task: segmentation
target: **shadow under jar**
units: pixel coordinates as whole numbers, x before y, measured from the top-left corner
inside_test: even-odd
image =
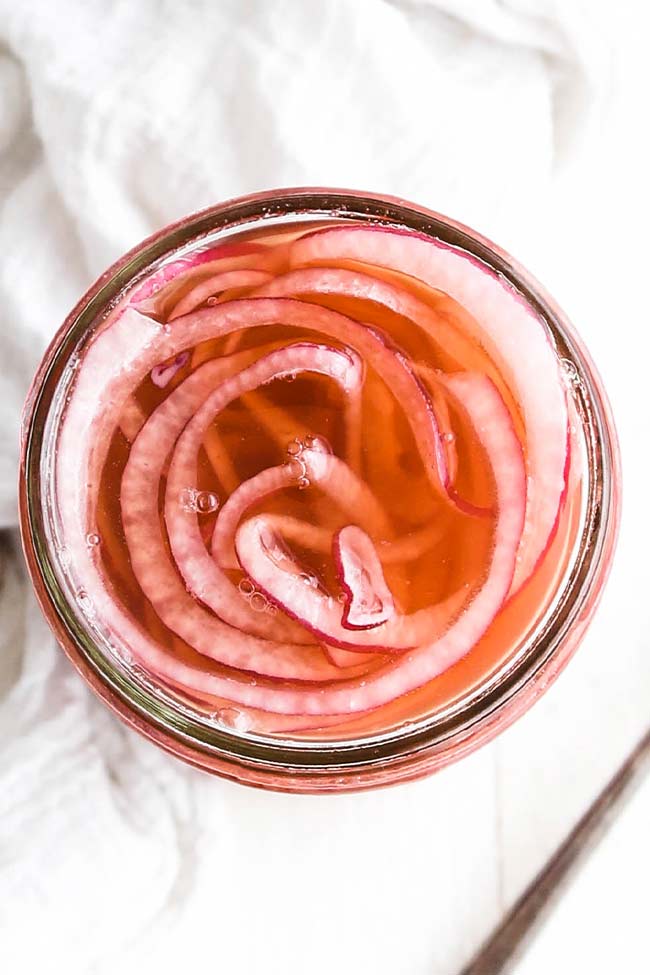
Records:
[[[609,570],[618,524],[619,470],[615,431],[600,380],[579,338],[544,290],[506,254],[476,233],[445,217],[397,199],[341,190],[295,189],[259,194],[215,206],[156,233],[109,269],[79,302],[47,350],[25,406],[20,501],[24,549],[38,600],[62,648],[91,687],[124,721],[173,754],[200,768],[251,785],[293,792],[341,792],[409,780],[436,770],[486,742],[532,704],[567,662],[586,630]]]

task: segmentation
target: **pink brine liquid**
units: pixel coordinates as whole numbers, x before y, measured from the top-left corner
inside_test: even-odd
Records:
[[[580,454],[573,403],[548,327],[518,293],[486,265],[458,248],[403,230],[340,223],[289,227],[188,252],[132,285],[80,353],[57,442],[56,479],[60,540],[82,613],[123,665],[207,720],[239,732],[338,740],[382,733],[448,708],[484,684],[517,652],[548,608],[570,560],[581,510]]]

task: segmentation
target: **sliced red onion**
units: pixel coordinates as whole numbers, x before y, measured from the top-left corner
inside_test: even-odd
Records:
[[[316,331],[349,345],[371,358],[378,372],[389,382],[394,378],[398,393],[405,393],[405,409],[424,456],[431,456],[439,449],[426,422],[432,413],[412,382],[412,371],[396,358],[381,337],[343,315],[299,301],[255,298],[238,300],[198,311],[177,320],[173,326],[165,326],[128,307],[89,343],[72,389],[58,449],[57,475],[66,486],[61,492],[61,515],[66,534],[72,540],[75,536],[85,537],[95,501],[89,488],[98,482],[112,434],[119,422],[119,416],[129,396],[156,364],[209,339],[260,326],[275,324]],[[88,570],[86,559],[79,551],[79,567]]]
[[[180,299],[168,316],[168,322],[195,310],[211,297],[232,288],[258,287],[271,279],[271,275],[267,272],[254,269],[241,268],[216,274],[199,283]]]
[[[196,250],[164,265],[156,272],[148,276],[144,282],[129,297],[129,304],[138,306],[141,311],[149,310],[142,306],[143,301],[159,296],[161,291],[171,283],[177,284],[191,273],[200,268],[203,273],[216,273],[238,268],[254,259],[256,264],[261,261],[269,249],[263,244],[244,241],[240,242],[224,243],[202,250]]]
[[[441,523],[437,522],[394,539],[380,539],[377,543],[377,554],[383,566],[418,560],[441,540],[443,533]],[[280,535],[315,553],[330,554],[332,547],[333,535],[331,530],[292,516],[272,513],[265,516],[270,527]],[[219,512],[211,545],[213,556],[224,569],[238,570],[239,565],[234,547],[234,540],[239,521],[243,514],[243,507],[236,517],[233,509],[229,510],[231,497]],[[362,521],[358,511],[352,515]],[[222,520],[228,509],[227,522]]]
[[[371,228],[357,226],[313,232],[297,240],[290,250],[290,263],[294,265],[328,261],[355,260],[409,275],[451,296],[469,313],[479,326],[472,338],[482,344],[494,362],[500,365],[504,376],[522,409],[526,428],[526,459],[528,478],[526,518],[513,585],[514,592],[528,579],[546,550],[558,518],[565,488],[565,470],[567,466],[567,402],[559,371],[552,336],[546,325],[508,281],[474,256],[441,241],[389,227]],[[275,293],[280,293],[279,286],[274,282]]]
[[[407,291],[368,274],[336,268],[308,268],[293,271],[277,278],[257,291],[256,295],[289,296],[293,295],[324,294],[341,295],[375,302],[413,320],[441,345],[447,346],[462,339],[454,326],[444,323],[426,304]],[[429,401],[429,407],[435,417],[436,431],[436,464],[439,481],[452,503],[468,516],[484,517],[490,511],[465,501],[453,488],[457,465],[457,458],[453,440],[449,440],[449,417],[444,400],[434,386],[431,391],[433,405]],[[347,451],[350,462],[358,469],[360,455],[361,401],[348,405]],[[419,384],[421,374],[430,383],[434,382],[434,370],[417,368],[413,371]],[[440,429],[439,408],[443,419],[444,429]],[[429,393],[427,387],[420,388],[428,400]]]
[[[375,537],[385,538],[391,533],[390,522],[383,508],[370,488],[341,460],[333,455],[324,447],[320,438],[308,436],[304,441],[292,441],[297,449],[286,464],[265,470],[242,484],[228,499],[220,511],[216,520],[211,544],[212,558],[224,568],[239,568],[234,545],[234,539],[237,527],[245,512],[271,494],[290,487],[316,485],[333,499],[352,517],[357,517]],[[328,552],[331,546],[331,533],[325,531]],[[307,526],[317,534],[324,531],[316,526]]]
[[[402,652],[418,646],[449,624],[453,616],[464,600],[465,594],[454,594],[447,600],[408,615],[395,614],[388,621],[374,625],[372,629],[351,629],[343,623],[342,607],[338,600],[319,586],[315,577],[288,570],[288,560],[278,558],[276,554],[284,548],[284,543],[265,516],[261,515],[251,518],[240,526],[236,535],[235,545],[239,563],[258,589],[287,614],[313,633],[321,642],[349,650],[374,651],[380,653]]]
[[[287,463],[273,468],[268,468],[244,482],[232,493],[219,512],[215,524],[211,542],[211,554],[215,562],[223,568],[233,570],[240,568],[234,549],[234,534],[243,514],[249,507],[273,493],[297,485],[297,477]]]
[[[346,456],[348,463],[353,471],[357,473],[361,472],[362,461],[361,457],[362,451],[362,395],[360,390],[354,391],[349,395],[345,408]]]
[[[250,628],[262,635],[289,634],[296,645],[304,641],[303,635],[277,618],[261,617],[240,595],[226,577],[221,598],[237,618],[236,629],[214,617],[195,602],[179,579],[167,553],[159,523],[157,491],[150,491],[151,483],[157,483],[167,456],[180,431],[214,387],[251,356],[243,352],[229,361],[218,360],[205,364],[171,394],[153,413],[133,445],[122,480],[121,495],[122,519],[133,570],[143,591],[164,623],[198,651],[225,664],[261,674],[307,680],[331,679],[333,675],[320,650],[304,646],[268,642],[240,632]]]
[[[341,622],[344,627],[353,630],[374,628],[390,620],[395,614],[395,606],[393,596],[385,580],[376,548],[369,536],[356,525],[347,525],[335,535],[333,543],[333,553],[339,579],[346,597]]]
[[[429,682],[468,653],[485,632],[502,605],[513,578],[516,555],[523,523],[525,502],[525,471],[521,450],[508,412],[495,388],[486,377],[468,374],[449,378],[447,386],[465,409],[481,440],[494,475],[497,511],[492,555],[483,585],[466,609],[440,638],[386,665],[362,681],[356,678],[318,687],[280,685],[261,679],[256,683],[222,675],[174,658],[152,640],[109,598],[106,609],[115,611],[111,623],[145,666],[161,678],[186,688],[191,692],[225,698],[242,706],[287,715],[313,715],[315,728],[323,715],[350,715],[373,709]],[[301,718],[296,726],[305,727]]]
[[[198,452],[207,428],[227,405],[245,393],[274,379],[304,371],[316,372],[331,378],[345,390],[355,388],[362,380],[361,365],[355,353],[337,350],[314,344],[302,343],[280,349],[257,361],[244,370],[232,376],[212,391],[192,417],[176,443],[167,479],[165,502],[165,516],[172,553],[188,588],[193,593],[223,619],[238,627],[241,616],[241,600],[220,567],[206,551],[200,530],[197,512],[179,502],[195,476]],[[311,474],[318,480],[325,479],[322,471],[327,465],[320,463],[320,451],[313,449],[305,452],[306,460],[302,466],[295,459],[280,469],[273,469],[257,476],[264,480],[268,491],[284,486],[298,485]],[[300,467],[297,473],[291,468],[294,463]],[[249,492],[244,488],[241,493],[245,498]]]
[[[379,661],[391,659],[387,656],[383,657],[380,654],[373,652],[366,653],[349,651],[336,646],[324,644],[323,648],[327,656],[333,664],[346,671],[345,677],[353,676],[354,672],[353,668],[363,667],[366,668],[370,665],[375,665]]]
[[[100,618],[143,664],[164,679],[178,683],[198,693],[224,697],[243,705],[279,713],[324,715],[355,713],[376,707],[432,679],[471,648],[499,610],[510,582],[523,516],[525,481],[521,452],[506,409],[494,387],[484,377],[468,376],[450,378],[446,386],[468,413],[493,469],[496,493],[495,543],[484,585],[459,616],[447,615],[444,635],[400,656],[399,662],[385,664],[363,681],[353,679],[311,686],[290,686],[267,680],[257,657],[260,643],[275,651],[274,644],[235,633],[256,645],[247,658],[240,648],[238,667],[245,658],[260,680],[223,674],[199,662],[184,663],[156,645],[120,605],[102,575],[99,554],[89,552],[85,539],[95,500],[89,486],[96,484],[111,436],[128,395],[155,364],[203,340],[259,324],[277,323],[315,330],[356,347],[374,357],[377,370],[394,392],[393,378],[403,376],[404,388],[413,391],[412,374],[380,336],[336,313],[297,301],[260,299],[231,302],[178,319],[170,329],[129,311],[124,313],[89,346],[73,388],[59,444],[57,477],[71,486],[69,491],[60,491],[62,521],[73,573],[82,580]],[[420,429],[417,422],[430,419],[426,409],[406,412],[415,430],[421,429],[424,439],[433,435],[425,422]],[[295,680],[300,667],[292,660],[286,674]],[[358,643],[372,631],[348,632]],[[305,647],[291,647],[305,664]],[[167,403],[188,384],[189,379],[168,397]],[[221,643],[232,641],[233,631],[226,627],[228,636]],[[168,433],[174,443],[178,429]],[[342,668],[334,668],[337,678],[342,676]],[[407,619],[414,633],[413,614]],[[417,391],[412,403],[421,403]],[[157,520],[157,499],[153,500]],[[255,520],[241,527],[239,534]]]
[[[133,442],[142,427],[146,421],[147,415],[139,404],[134,396],[130,396],[127,400],[120,416],[119,426],[124,436],[129,442]]]
[[[438,372],[431,367],[421,363],[414,363],[414,372],[424,381],[432,398],[441,436],[445,449],[450,485],[455,483],[458,466],[458,459],[454,434],[447,402],[445,396],[441,394]]]
[[[160,388],[164,388],[174,377],[188,362],[191,354],[187,350],[177,355],[171,362],[156,365],[151,372],[151,379],[154,384]]]

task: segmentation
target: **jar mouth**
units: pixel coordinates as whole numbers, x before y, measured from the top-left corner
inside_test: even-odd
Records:
[[[23,543],[34,586],[43,610],[65,651],[96,691],[129,722],[173,751],[175,742],[189,750],[249,768],[253,766],[315,776],[334,770],[344,778],[337,787],[358,787],[354,777],[368,767],[418,761],[417,756],[441,755],[471,738],[478,729],[500,723],[499,714],[518,713],[515,701],[526,686],[532,699],[540,693],[570,656],[594,607],[607,574],[618,525],[618,453],[613,425],[600,380],[584,348],[557,306],[534,279],[499,248],[475,232],[443,216],[401,200],[344,190],[298,188],[253,195],[224,203],[191,216],[149,238],[110,268],[80,301],[54,339],[36,377],[25,408],[20,496]],[[47,486],[53,482],[52,459],[43,448],[57,412],[62,408],[61,391],[78,347],[94,324],[118,301],[124,290],[155,269],[156,265],[206,241],[292,220],[317,221],[325,218],[357,221],[412,230],[465,250],[493,268],[515,288],[546,323],[555,341],[558,357],[568,360],[577,377],[574,399],[583,428],[586,453],[584,502],[581,525],[568,569],[545,616],[537,622],[519,651],[470,693],[429,716],[388,731],[349,740],[313,740],[262,735],[214,726],[147,679],[109,657],[74,607],[47,541],[54,503]]]

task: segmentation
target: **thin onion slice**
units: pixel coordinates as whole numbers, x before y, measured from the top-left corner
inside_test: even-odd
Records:
[[[508,412],[493,384],[483,375],[465,374],[447,378],[446,384],[468,416],[480,436],[494,476],[496,499],[496,516],[493,551],[483,585],[465,610],[439,638],[382,667],[364,680],[353,679],[317,688],[279,687],[260,681],[254,685],[202,671],[172,659],[149,640],[140,641],[136,648],[147,665],[156,673],[196,691],[226,697],[240,704],[276,713],[314,716],[314,728],[322,715],[350,715],[374,709],[432,680],[467,654],[484,634],[505,600],[514,574],[516,556],[524,520],[525,498],[525,470],[521,449]]]
[[[386,566],[417,560],[442,540],[443,533],[440,523],[434,523],[397,538],[380,538],[377,543],[377,553],[382,564]],[[329,554],[332,548],[333,534],[331,530],[290,515],[272,513],[265,516],[270,527],[283,537],[298,544],[302,548],[320,554]],[[234,546],[234,540],[237,528],[247,506],[239,505],[243,498],[237,498],[237,511],[230,509],[231,497],[220,511],[216,522],[211,545],[213,558],[225,569],[235,570],[240,568]],[[364,521],[357,510],[352,516]],[[261,500],[261,496],[255,495],[255,500]],[[243,482],[242,488],[249,482]]]
[[[506,409],[497,391],[485,377],[466,375],[447,378],[446,385],[475,428],[493,472],[495,487],[495,532],[493,552],[484,583],[461,614],[447,620],[447,627],[437,640],[424,642],[360,681],[352,679],[305,687],[270,682],[261,668],[257,682],[172,659],[152,641],[114,599],[101,572],[98,558],[82,544],[93,518],[93,484],[97,482],[106,454],[106,444],[129,394],[155,364],[207,339],[257,325],[276,323],[315,330],[357,349],[398,397],[415,432],[420,434],[420,444],[432,481],[444,482],[444,467],[434,415],[408,365],[382,335],[336,313],[300,301],[261,299],[235,301],[180,318],[171,326],[160,326],[131,311],[123,313],[90,344],[73,388],[59,444],[57,479],[69,481],[71,490],[61,500],[61,513],[73,574],[81,578],[103,621],[140,661],[167,680],[246,705],[278,713],[325,715],[357,713],[380,705],[432,679],[471,649],[499,610],[511,583],[523,521],[525,498],[525,474],[521,451]],[[239,527],[237,542],[243,533],[256,518]],[[359,643],[366,630],[352,634]]]
[[[276,378],[303,371],[317,372],[330,377],[346,389],[356,387],[362,380],[361,362],[354,353],[308,343],[299,343],[273,352],[236,373],[212,390],[196,411],[186,416],[189,421],[176,442],[167,479],[165,502],[165,517],[171,549],[177,566],[189,590],[223,620],[239,627],[247,609],[235,587],[205,549],[199,525],[199,515],[195,507],[183,503],[183,497],[192,485],[196,470],[198,451],[208,426],[228,404],[243,394]],[[303,475],[301,466],[297,478],[287,465],[284,486],[297,485]],[[319,476],[319,452],[313,449],[315,476]],[[264,633],[265,621],[258,621],[260,635]],[[280,470],[272,481],[282,481]],[[162,447],[150,447],[162,453]]]
[[[567,403],[552,338],[546,325],[508,281],[474,256],[456,247],[415,233],[388,227],[367,228],[357,226],[312,232],[295,241],[290,252],[290,263],[294,265],[345,260],[355,260],[401,272],[451,296],[479,323],[480,331],[473,337],[483,344],[493,361],[499,364],[523,411],[526,430],[526,460],[528,477],[526,518],[513,585],[514,592],[529,578],[548,546],[556,525],[565,488],[568,445]]]
[[[257,515],[244,522],[237,531],[235,545],[240,565],[261,592],[288,615],[314,634],[322,643],[353,651],[385,653],[403,652],[421,645],[431,634],[440,632],[449,622],[453,614],[465,600],[465,593],[454,593],[442,602],[407,615],[395,614],[391,618],[368,629],[352,629],[344,622],[341,604],[336,597],[321,587],[315,577],[311,577],[311,584],[305,584],[304,574],[296,573],[286,556],[284,543],[265,516]]]
[[[320,488],[354,517],[358,517],[371,534],[383,539],[390,534],[390,520],[370,488],[354,474],[345,462],[320,447],[317,438],[313,438],[313,446],[304,448],[287,463],[261,472],[243,483],[233,492],[219,512],[215,524],[211,544],[212,558],[225,569],[239,568],[234,547],[234,538],[238,524],[247,510],[275,492],[296,486],[301,478]],[[310,549],[309,539],[317,536],[319,545],[323,531],[328,541],[327,552],[331,546],[331,533],[316,526],[307,525],[303,540]]]
[[[180,431],[217,383],[251,358],[251,352],[237,355],[231,360],[216,360],[201,367],[154,412],[133,445],[122,480],[121,493],[122,520],[133,571],[142,590],[166,626],[203,654],[227,665],[272,676],[311,680],[327,679],[333,676],[318,649],[298,645],[306,639],[299,631],[277,618],[260,618],[225,577],[222,599],[236,615],[238,628],[234,628],[206,611],[188,594],[167,554],[159,523],[157,493],[149,490],[151,482],[157,483],[168,454]],[[249,627],[260,635],[290,636],[294,643],[283,644],[254,637],[245,632]],[[234,594],[236,609],[231,606],[231,590]]]
[[[271,279],[271,275],[263,271],[252,269],[237,269],[216,274],[199,283],[181,298],[167,317],[168,322],[173,320],[196,309],[211,297],[232,288],[259,287]]]
[[[353,630],[374,628],[392,618],[396,612],[393,596],[385,580],[377,551],[371,539],[362,529],[355,525],[348,525],[335,535],[333,543],[333,553],[339,579],[346,597],[341,620],[343,626]]]

